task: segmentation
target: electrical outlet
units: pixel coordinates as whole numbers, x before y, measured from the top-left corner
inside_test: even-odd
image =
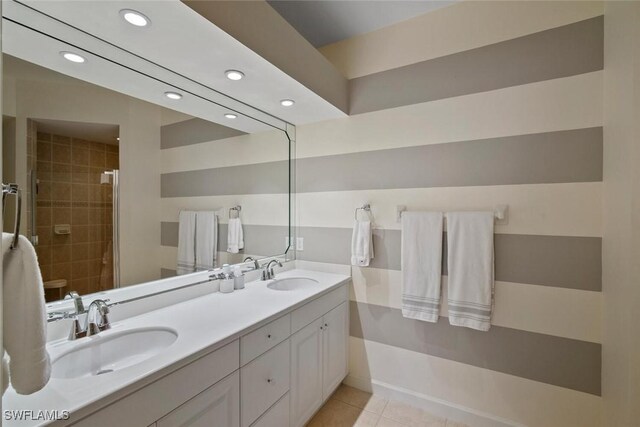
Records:
[[[305,250],[304,249],[304,238],[302,237],[297,237],[296,250],[301,251]]]

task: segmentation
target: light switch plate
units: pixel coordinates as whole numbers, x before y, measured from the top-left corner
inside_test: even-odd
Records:
[[[301,251],[305,250],[304,249],[304,238],[302,237],[297,237],[296,248],[296,250]]]

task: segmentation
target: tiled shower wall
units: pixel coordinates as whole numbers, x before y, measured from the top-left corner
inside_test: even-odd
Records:
[[[36,248],[44,281],[67,279],[67,286],[63,292],[76,291],[82,295],[113,287],[112,262],[112,185],[100,183],[101,172],[119,168],[119,146],[37,132],[37,175],[39,179],[36,214],[37,233],[39,242]],[[55,234],[54,229],[56,224],[70,224],[71,234]],[[57,299],[59,294],[52,292],[46,299]]]

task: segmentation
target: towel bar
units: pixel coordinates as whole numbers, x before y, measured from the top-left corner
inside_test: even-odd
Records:
[[[13,195],[17,197],[16,202],[16,212],[14,230],[14,235],[9,249],[13,249],[17,247],[18,243],[20,228],[21,206],[22,202],[21,197],[21,191],[18,186],[18,185],[14,183],[6,184],[2,183],[2,202],[3,214],[6,203],[6,199],[5,201],[7,195]]]
[[[500,205],[496,205],[493,210],[495,219],[497,224],[504,225],[508,224],[508,216],[509,206],[505,204]],[[397,217],[397,221],[400,222],[401,218],[403,212],[407,211],[407,207],[404,205],[397,205],[396,208]]]

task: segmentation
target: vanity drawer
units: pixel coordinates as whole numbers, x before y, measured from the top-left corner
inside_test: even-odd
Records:
[[[287,393],[250,427],[280,427],[289,426],[289,416],[290,406],[289,393]]]
[[[292,334],[296,332],[333,309],[349,298],[348,289],[348,284],[344,284],[338,288],[302,306],[291,313],[291,332]]]
[[[289,390],[290,352],[290,343],[287,339],[240,369],[241,393],[241,426],[247,427],[257,420],[262,414],[282,397]]]
[[[287,314],[252,332],[240,338],[240,364],[243,366],[255,358],[268,350],[289,337],[291,330],[290,314]]]

